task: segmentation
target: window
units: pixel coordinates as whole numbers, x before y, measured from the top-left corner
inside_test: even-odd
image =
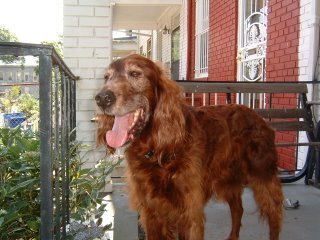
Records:
[[[4,79],[4,72],[0,71],[0,81],[3,81]]]
[[[25,72],[24,75],[24,80],[25,82],[29,82],[30,81],[30,77],[29,72]]]
[[[151,42],[152,44],[151,39],[150,37],[147,41],[147,58],[151,59],[151,55],[152,51],[151,50],[152,46]]]
[[[180,59],[180,26],[172,31],[171,44],[171,60],[172,62],[177,61]]]
[[[171,75],[172,79],[177,80],[179,79],[180,61],[180,28],[178,27],[172,31],[171,40]]]
[[[8,81],[13,81],[13,72],[8,72]]]
[[[17,74],[16,79],[17,77],[17,82],[21,82],[22,80],[22,72],[18,71]]]
[[[38,82],[38,76],[37,72],[34,71],[33,74],[33,82]]]
[[[195,75],[197,78],[206,77],[208,76],[208,43],[209,21],[209,0],[197,0],[196,3],[196,40],[195,63]]]

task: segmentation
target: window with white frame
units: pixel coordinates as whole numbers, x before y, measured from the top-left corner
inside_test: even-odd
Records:
[[[209,21],[209,0],[196,0],[196,40],[195,63],[195,76],[196,78],[207,77],[208,75],[208,43]]]
[[[29,82],[30,80],[30,76],[29,72],[25,72],[24,75],[24,80],[25,82]]]
[[[39,78],[37,73],[35,70],[33,73],[33,82],[38,82]],[[115,58],[114,60],[116,60]]]
[[[13,72],[8,72],[8,81],[13,81]]]
[[[21,82],[22,80],[22,72],[18,71],[17,70],[16,77],[17,82]]]
[[[2,71],[0,71],[0,81],[4,81],[4,72]]]

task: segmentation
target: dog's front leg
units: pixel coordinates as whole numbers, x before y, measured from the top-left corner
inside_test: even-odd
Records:
[[[176,230],[170,225],[167,220],[159,220],[161,219],[154,217],[156,216],[144,216],[141,212],[141,217],[143,221],[142,225],[144,226],[144,230],[146,231],[146,239],[149,240],[175,240],[174,234],[174,230]]]
[[[199,209],[199,210],[190,215],[188,214],[183,217],[179,223],[178,228],[178,232],[179,240],[203,240],[204,238],[204,223],[205,219],[203,211]]]

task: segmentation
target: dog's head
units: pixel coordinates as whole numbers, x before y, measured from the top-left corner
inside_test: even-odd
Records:
[[[179,131],[178,125],[181,126],[184,122],[181,115],[181,105],[182,97],[180,89],[176,83],[168,78],[161,66],[148,59],[136,54],[133,54],[121,59],[117,60],[110,64],[105,75],[105,82],[102,88],[95,98],[97,104],[100,110],[97,123],[101,122],[98,131],[98,142],[107,144],[109,147],[118,148],[133,141],[144,131],[150,131],[150,137],[161,138],[165,137],[171,139],[173,134],[172,131]],[[159,141],[167,142],[164,139]],[[163,134],[168,136],[161,136]]]

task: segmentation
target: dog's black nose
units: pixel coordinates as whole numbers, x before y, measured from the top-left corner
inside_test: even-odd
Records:
[[[112,105],[115,102],[116,98],[116,97],[112,91],[109,90],[98,93],[95,97],[95,100],[98,106],[101,107],[108,107]]]

